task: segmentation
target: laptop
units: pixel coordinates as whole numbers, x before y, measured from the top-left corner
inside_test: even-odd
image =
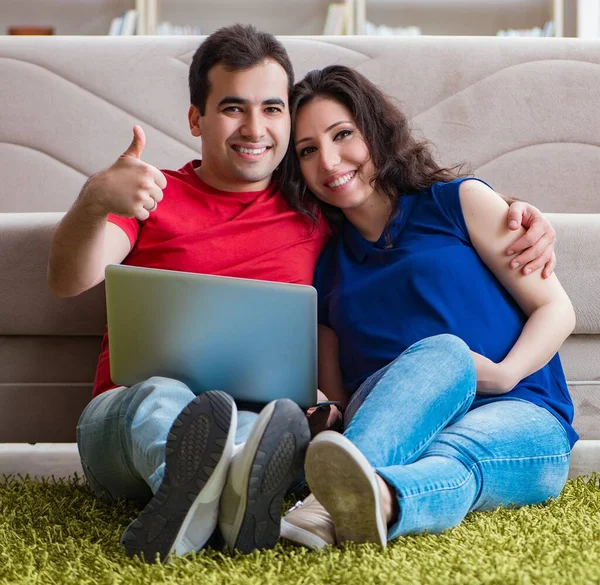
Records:
[[[130,386],[153,376],[170,377],[186,383],[196,395],[209,390],[226,390],[237,402],[263,404],[279,398],[289,398],[305,409],[315,405],[317,385],[317,291],[310,286],[110,264],[106,269],[106,289],[111,377],[115,384]]]

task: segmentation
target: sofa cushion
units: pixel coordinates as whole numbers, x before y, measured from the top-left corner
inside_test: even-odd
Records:
[[[2,299],[0,306],[0,335],[99,335],[103,333],[106,319],[105,314],[104,286],[100,285],[75,298],[67,299],[57,299],[50,293],[46,281],[48,250],[54,227],[63,214],[59,213],[0,213],[0,271],[4,283]],[[598,247],[598,235],[600,231],[600,214],[548,214],[557,232],[558,275],[574,304],[577,317],[576,334],[600,334],[600,303],[597,298],[600,287],[600,251]]]
[[[59,299],[52,295],[47,284],[47,267],[50,242],[54,228],[63,215],[62,213],[2,213],[0,217],[0,272],[3,281],[0,308],[0,335],[98,335],[103,332],[106,320],[105,311],[104,286],[100,285],[75,298]]]

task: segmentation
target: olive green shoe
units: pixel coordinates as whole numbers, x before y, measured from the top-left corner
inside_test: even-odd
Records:
[[[333,522],[329,513],[318,501],[312,493],[307,498],[299,502],[289,510],[281,521],[281,537],[299,545],[315,550],[336,544],[335,530]]]

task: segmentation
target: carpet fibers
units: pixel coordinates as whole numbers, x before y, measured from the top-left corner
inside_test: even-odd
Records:
[[[569,480],[561,496],[545,505],[470,514],[461,525],[440,535],[423,535],[400,538],[384,549],[371,545],[349,545],[313,552],[281,542],[274,550],[234,556],[212,550],[176,559],[166,565],[147,565],[127,558],[119,547],[120,534],[136,513],[135,508],[124,504],[110,506],[97,501],[87,487],[77,479],[41,482],[9,477],[0,481],[0,584],[65,584],[132,585],[165,584],[174,585],[283,584],[306,585],[335,584],[353,585],[384,584],[464,584],[585,585],[600,584],[600,474]]]

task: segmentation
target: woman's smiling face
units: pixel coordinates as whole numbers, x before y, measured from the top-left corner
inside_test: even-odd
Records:
[[[336,100],[324,97],[317,97],[301,107],[297,113],[294,140],[296,154],[299,159],[300,169],[310,191],[322,201],[343,210],[356,209],[368,203],[377,195],[372,185],[375,170],[368,147],[349,110]]]

